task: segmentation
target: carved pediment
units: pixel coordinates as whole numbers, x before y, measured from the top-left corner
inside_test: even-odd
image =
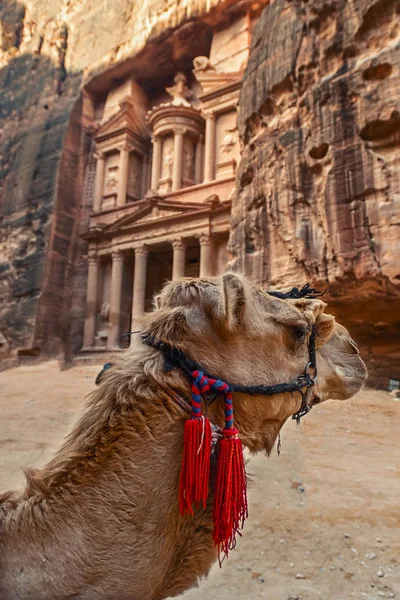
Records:
[[[134,136],[147,137],[147,132],[143,129],[143,125],[139,119],[135,114],[135,109],[131,100],[128,97],[120,102],[120,110],[101,125],[94,136],[95,141],[98,143],[121,134],[122,133],[127,133]]]
[[[181,213],[194,212],[204,209],[204,206],[193,203],[175,203],[159,199],[153,199],[146,200],[134,211],[117,219],[105,229],[107,233],[111,233],[117,230],[124,229],[154,220],[161,220],[180,215]]]

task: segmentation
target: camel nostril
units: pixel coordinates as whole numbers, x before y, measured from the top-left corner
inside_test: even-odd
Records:
[[[359,350],[357,344],[352,340],[350,340],[350,344],[355,354],[359,355]]]

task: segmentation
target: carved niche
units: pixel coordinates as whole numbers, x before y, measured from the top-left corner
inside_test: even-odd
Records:
[[[129,159],[128,184],[127,189],[128,201],[137,200],[141,198],[142,184],[143,162],[143,158],[135,152],[131,152]]]
[[[185,137],[184,141],[183,156],[183,168],[182,172],[183,178],[183,187],[191,186],[194,182],[194,176],[195,154],[196,148],[191,138]]]
[[[218,116],[216,124],[216,134],[217,138],[216,155],[216,179],[222,179],[228,177],[234,176],[239,155],[238,133],[236,121],[238,115],[234,109]]]
[[[159,190],[162,191],[167,192],[171,191],[172,183],[173,164],[174,158],[174,143],[173,134],[166,136],[163,141],[162,146],[162,160],[161,177],[159,183]]]
[[[117,193],[119,178],[119,166],[111,166],[113,167],[108,167],[106,175],[105,184],[104,195],[108,195],[112,194]]]
[[[156,189],[161,192],[168,193],[174,188],[176,190],[193,185],[195,181],[196,149],[204,134],[204,119],[200,110],[196,105],[198,100],[188,86],[186,76],[182,73],[178,73],[175,77],[173,86],[166,88],[167,93],[171,96],[172,100],[155,107],[148,113],[148,122],[154,137],[158,142],[157,153],[157,160],[153,160],[153,167],[152,180]],[[201,165],[197,167],[197,171],[201,171]],[[174,176],[178,180],[173,182]]]

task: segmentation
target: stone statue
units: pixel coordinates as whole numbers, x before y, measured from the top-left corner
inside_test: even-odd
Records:
[[[110,305],[108,301],[104,301],[101,306],[100,312],[100,316],[103,323],[104,321],[107,325],[108,327],[108,321],[109,317]]]
[[[136,193],[138,192],[138,186],[140,174],[137,168],[136,168],[131,171],[131,172],[129,176],[129,184],[130,190]]]
[[[101,306],[99,317],[99,329],[96,336],[96,339],[100,345],[107,342],[108,332],[108,325],[110,310],[110,305],[108,301],[104,301]]]
[[[164,160],[163,167],[163,179],[165,179],[172,178],[173,162],[173,151],[171,148],[166,155]]]
[[[105,188],[105,193],[107,194],[116,193],[119,179],[118,178],[118,167],[110,167],[107,172],[107,176]]]
[[[228,129],[226,129],[224,138],[223,139],[220,145],[221,150],[224,154],[228,154],[231,153],[237,141],[237,128],[235,125],[235,127]]]
[[[189,107],[192,105],[186,99],[192,97],[192,93],[190,89],[186,86],[187,79],[184,73],[180,72],[175,76],[174,81],[175,85],[171,87],[166,88],[166,92],[173,98],[172,102],[170,104],[174,106],[184,106]]]
[[[183,166],[183,179],[186,180],[192,180],[193,178],[194,155],[193,150],[191,149],[185,149],[184,151]]]
[[[198,56],[193,59],[193,63],[194,69],[195,72],[214,71],[216,71],[215,67],[212,64],[209,58],[205,56]]]

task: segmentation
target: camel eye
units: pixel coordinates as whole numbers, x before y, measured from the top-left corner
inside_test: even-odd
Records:
[[[307,333],[307,328],[304,326],[295,326],[293,329],[293,334],[296,340],[303,340]]]

